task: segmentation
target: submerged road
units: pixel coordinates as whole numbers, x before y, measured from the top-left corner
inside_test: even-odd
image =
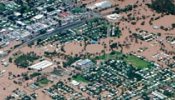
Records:
[[[36,36],[29,40],[27,40],[22,44],[26,45],[24,44],[30,44],[34,41],[38,40],[39,39],[45,39],[45,38],[56,34],[65,30],[77,27],[78,26],[80,26],[86,23],[86,21],[88,21],[94,18],[102,18],[102,15],[99,14],[94,12],[90,12],[89,16],[90,15],[92,16],[89,18],[85,18],[72,22],[62,26],[56,27],[55,30],[51,31],[53,32],[43,34]]]
[[[27,40],[23,43],[25,44],[29,44],[33,42],[34,41],[38,40],[39,39],[43,39],[50,36],[54,35],[65,30],[79,26],[80,26],[86,23],[87,20],[83,19],[85,20],[78,20],[74,22],[69,23],[65,25],[59,27],[55,27],[57,28],[53,31],[49,33],[42,34],[32,38],[33,39]]]

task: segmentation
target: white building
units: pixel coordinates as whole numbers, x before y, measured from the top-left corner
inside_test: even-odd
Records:
[[[37,70],[41,70],[51,66],[53,65],[53,63],[49,61],[45,60],[43,61],[38,63],[31,66],[29,66],[29,68]]]
[[[72,80],[71,83],[72,85],[76,86],[80,84],[80,83],[75,80]]]
[[[103,9],[108,8],[112,6],[112,3],[109,1],[102,1],[97,3],[96,3],[93,5],[86,6],[88,7],[87,8],[92,10],[97,9]]]
[[[72,66],[73,66],[79,69],[83,70],[86,69],[84,70],[88,69],[89,69],[89,68],[94,66],[93,62],[91,60],[87,59],[83,60],[81,59],[72,64]]]
[[[35,16],[31,19],[34,21],[42,19],[44,16],[45,15],[40,14]]]
[[[121,17],[120,15],[115,13],[116,14],[111,14],[106,16],[108,20],[113,21],[119,20]]]
[[[162,100],[164,100],[168,97],[163,94],[159,92],[155,91],[151,93],[153,94],[153,95],[161,99]]]
[[[1,58],[7,55],[7,52],[3,51],[0,51],[0,58]]]

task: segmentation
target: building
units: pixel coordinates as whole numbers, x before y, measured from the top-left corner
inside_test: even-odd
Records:
[[[38,63],[28,67],[35,70],[40,70],[44,69],[53,65],[53,63],[49,61],[45,60],[43,61]]]
[[[168,97],[163,94],[159,92],[155,91],[151,93],[153,94],[153,95],[161,99],[162,100],[164,100]]]
[[[112,6],[112,3],[109,1],[103,1],[96,3],[94,5],[90,5],[86,7],[91,10],[97,9],[101,10],[99,9],[103,9],[108,8]]]
[[[72,66],[73,66],[78,69],[83,70],[87,70],[92,67],[94,66],[94,64],[91,60],[87,59],[83,60],[81,59],[72,64]]]
[[[13,36],[15,36],[16,40],[24,40],[29,39],[27,38],[31,36],[31,33],[29,31],[21,29],[16,29],[18,30],[14,30],[12,33]]]
[[[118,14],[114,13],[114,14],[107,15],[106,18],[110,21],[116,21],[120,19],[122,17]]]
[[[7,52],[3,51],[0,51],[0,58],[2,58],[7,55]]]
[[[45,24],[41,23],[37,22],[39,23],[35,23],[27,26],[26,29],[31,32],[35,34],[37,34],[41,32],[39,31],[46,30],[47,30],[49,26]]]
[[[72,85],[77,86],[80,84],[80,83],[75,80],[72,80],[71,83]]]
[[[16,21],[17,26],[24,27],[27,25],[21,21]]]
[[[173,36],[167,36],[166,39],[171,45],[175,44],[175,37]]]
[[[0,48],[7,46],[9,44],[8,40],[9,42],[7,35],[1,34],[0,37]]]
[[[133,34],[137,36],[136,37],[142,40],[146,41],[150,41],[154,39],[154,35],[151,33],[149,33],[145,31],[136,33]]]
[[[31,19],[34,21],[37,21],[43,18],[45,16],[41,14],[40,14],[35,16]]]

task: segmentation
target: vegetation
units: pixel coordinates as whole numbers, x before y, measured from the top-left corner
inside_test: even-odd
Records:
[[[14,61],[14,63],[18,66],[25,68],[32,64],[35,60],[39,59],[39,55],[38,57],[34,52],[29,52],[31,53],[23,54],[17,57]]]
[[[69,66],[76,61],[80,59],[79,57],[70,57],[72,56],[68,57],[67,62],[64,62],[63,65],[65,67]]]
[[[115,27],[114,32],[115,33],[111,36],[120,37],[121,35],[121,29],[120,31],[119,27]]]
[[[87,83],[88,82],[84,77],[80,75],[75,75],[77,76],[73,76],[73,80],[75,80],[79,82],[82,82]]]
[[[97,60],[105,60],[106,61],[110,59],[115,59],[120,60],[118,59],[123,59],[124,55],[120,52],[116,51],[113,51],[109,54],[103,54],[102,56],[98,56],[94,58]]]
[[[127,70],[127,75],[129,78],[130,79],[134,79],[135,78],[140,81],[140,80],[144,78],[140,75],[136,73],[135,72],[136,68],[132,67],[129,67]]]
[[[13,60],[10,56],[9,61],[11,64],[13,61]]]
[[[175,6],[173,2],[173,0],[154,0],[151,5],[148,5],[149,7],[155,10],[159,13],[166,13],[175,15]]]
[[[149,62],[143,59],[133,55],[125,55],[120,52],[116,51],[113,51],[109,54],[103,54],[102,56],[98,56],[94,59],[99,60],[111,60],[109,59],[118,60],[123,60],[128,63],[132,65],[134,67],[138,69],[148,68],[151,67],[152,64]]]
[[[20,47],[22,43],[14,45],[14,49],[19,47],[19,45]]]
[[[172,26],[172,28],[175,28],[175,23],[173,23]]]
[[[5,9],[5,4],[1,3],[0,4],[0,12],[3,12],[6,8]]]
[[[37,77],[38,76],[42,74],[38,72],[35,72],[31,74],[30,77],[31,78]]]
[[[47,3],[50,4],[54,3],[56,1],[54,0],[47,0]]]
[[[51,57],[57,54],[57,52],[55,51],[51,52],[45,51],[44,54],[46,57]]]
[[[175,60],[175,56],[171,57]]]
[[[44,85],[49,83],[50,81],[46,78],[44,78],[38,81],[40,84],[44,84]]]
[[[84,12],[83,8],[77,7],[76,7],[72,9],[72,13],[80,13]]]
[[[107,36],[107,30],[110,24],[104,19],[102,18],[94,18],[89,21],[85,23],[88,24],[86,26],[83,33],[84,36],[96,41],[100,38],[108,37]]]
[[[127,55],[127,58],[126,56],[125,61],[129,63],[133,66],[139,69],[147,68],[151,67],[152,64],[151,63],[140,58],[133,55]]]
[[[126,7],[122,8],[122,9],[117,7],[117,9],[116,7],[114,13],[118,13],[127,12],[132,10],[138,6],[136,5],[127,5]]]
[[[46,78],[42,78],[38,80],[35,84],[35,85],[40,86],[46,85],[51,81]]]

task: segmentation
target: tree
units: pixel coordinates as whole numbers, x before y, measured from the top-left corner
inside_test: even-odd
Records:
[[[175,6],[173,2],[173,0],[153,0],[152,4],[148,6],[155,10],[159,13],[166,13],[175,15]]]
[[[175,60],[175,56],[173,56],[174,61]]]
[[[172,28],[175,28],[175,23],[173,23],[172,26]]]
[[[5,4],[1,3],[0,4],[0,12],[3,12],[5,9]]]
[[[13,59],[11,57],[10,56],[9,61],[11,64]]]

